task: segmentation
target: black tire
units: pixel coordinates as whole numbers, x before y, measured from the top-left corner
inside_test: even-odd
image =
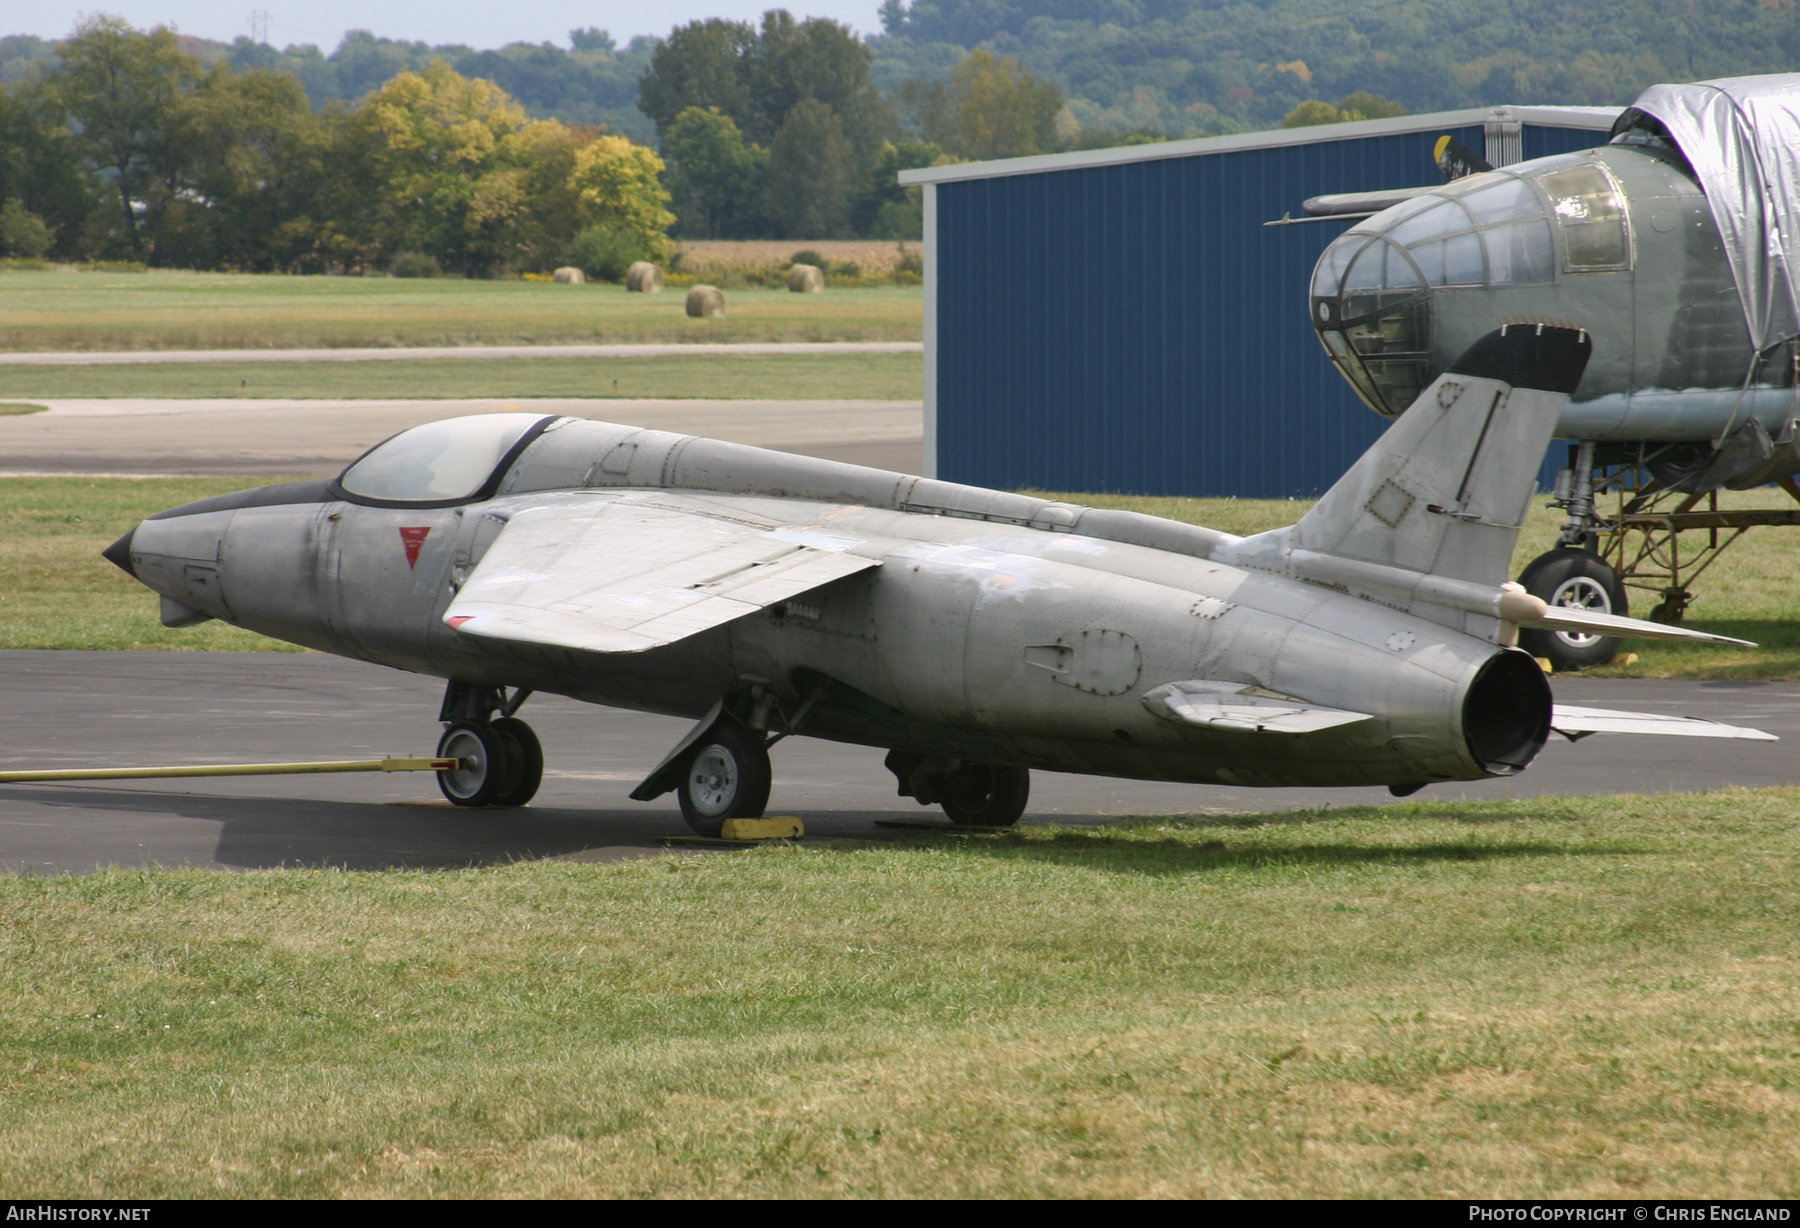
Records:
[[[437,758],[463,758],[465,767],[436,773],[438,784],[445,797],[456,806],[481,807],[491,804],[496,791],[510,771],[510,749],[487,722],[461,719],[448,725],[438,744]]]
[[[1029,798],[1030,776],[1026,768],[973,764],[966,764],[957,770],[939,804],[954,825],[1006,827],[1014,825],[1024,812]]]
[[[1600,613],[1629,616],[1627,593],[1615,570],[1599,556],[1588,550],[1564,547],[1542,554],[1526,568],[1519,581],[1528,591],[1550,605],[1586,609]],[[1547,658],[1557,671],[1576,670],[1606,663],[1619,651],[1621,638],[1526,627],[1520,631],[1519,645],[1536,657]]]
[[[540,788],[544,767],[544,759],[541,743],[530,726],[518,718],[502,717],[491,722],[491,728],[506,748],[508,761],[504,778],[497,784],[490,805],[516,807],[526,805]]]
[[[718,838],[726,819],[760,817],[766,808],[773,778],[769,758],[761,736],[735,723],[727,722],[717,725],[688,756],[677,793],[684,820],[699,835]]]

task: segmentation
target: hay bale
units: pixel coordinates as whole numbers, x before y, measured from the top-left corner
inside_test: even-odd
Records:
[[[690,289],[686,299],[685,309],[688,316],[695,318],[716,318],[725,316],[725,303],[724,296],[718,288],[710,285],[696,284]]]
[[[791,266],[787,278],[787,287],[792,293],[819,293],[825,288],[825,278],[822,269],[813,265],[797,263]]]
[[[625,282],[627,291],[650,294],[660,293],[664,287],[663,273],[658,266],[651,262],[639,261],[632,264],[627,271]]]
[[[570,284],[579,285],[586,284],[587,279],[583,270],[578,267],[567,266],[554,269],[553,280],[556,284]]]

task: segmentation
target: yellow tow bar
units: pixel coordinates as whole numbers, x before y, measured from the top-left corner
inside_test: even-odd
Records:
[[[390,757],[376,760],[328,761],[316,762],[80,769],[27,772],[0,772],[0,784],[92,780],[364,772],[429,771],[447,771],[460,769],[465,765],[460,758],[422,758]]]

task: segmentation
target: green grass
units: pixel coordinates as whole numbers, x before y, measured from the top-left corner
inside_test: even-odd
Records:
[[[43,405],[5,402],[0,402],[0,416],[13,416],[26,415],[46,411],[48,407]]]
[[[565,286],[517,281],[418,280],[197,273],[155,270],[146,276],[55,271],[0,273],[0,349],[17,351],[336,347],[599,342],[921,340],[923,296],[919,288],[856,289],[805,295],[762,289],[728,290],[726,318],[694,321],[684,315],[684,291],[672,288],[657,296],[631,294],[614,285]]]
[[[918,354],[804,354],[615,359],[394,360],[314,363],[276,362],[29,367],[0,367],[0,395],[50,398],[123,397],[215,398],[223,397],[380,399],[387,398],[548,397],[844,399],[917,400],[923,397],[923,360]]]
[[[1800,1197],[1799,790],[1338,809],[1285,815],[1169,819],[879,846],[805,847],[592,864],[538,863],[434,873],[120,871],[81,877],[0,879],[0,1168],[12,1197],[627,1196],[1662,1198]]]

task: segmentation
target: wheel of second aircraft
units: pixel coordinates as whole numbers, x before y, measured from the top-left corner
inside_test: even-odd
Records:
[[[1030,772],[1025,768],[966,763],[954,775],[940,802],[947,816],[956,825],[1006,827],[1015,824],[1024,812],[1029,798]]]
[[[507,751],[507,767],[493,794],[490,805],[515,807],[526,805],[540,788],[544,767],[544,758],[541,744],[531,727],[523,721],[512,717],[501,717],[491,722],[491,728]]]
[[[713,837],[720,836],[725,819],[760,817],[767,804],[772,778],[769,756],[760,735],[738,725],[729,723],[717,726],[690,755],[677,793],[683,817],[696,834]]]
[[[460,767],[436,772],[439,788],[448,800],[457,806],[480,807],[492,804],[495,794],[509,774],[509,749],[499,734],[485,721],[461,720],[448,725],[437,747],[437,758],[455,758],[463,761]]]
[[[1595,613],[1628,616],[1628,597],[1616,572],[1603,558],[1588,550],[1564,547],[1550,551],[1534,560],[1520,577],[1521,585],[1551,606]],[[1620,637],[1523,627],[1519,634],[1519,644],[1534,656],[1548,659],[1559,672],[1603,664],[1611,659],[1621,646]]]

